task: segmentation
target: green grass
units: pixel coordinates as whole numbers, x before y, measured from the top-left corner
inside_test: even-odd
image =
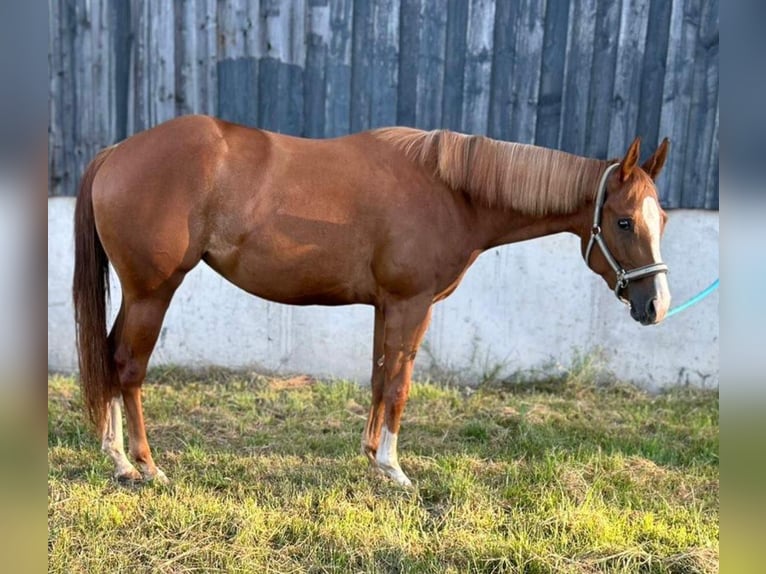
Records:
[[[168,369],[154,372],[144,391],[149,436],[158,463],[171,478],[171,485],[122,486],[110,479],[112,469],[82,420],[78,389],[72,377],[50,376],[48,400],[48,551],[50,572],[532,572],[718,572],[719,544],[718,392],[682,389],[651,395],[626,385],[594,385],[577,375],[539,383],[487,384],[474,391],[430,383],[414,384],[400,436],[400,462],[416,486],[405,491],[371,473],[358,449],[370,392],[346,381],[316,382],[306,378],[284,379],[220,372],[197,374]]]

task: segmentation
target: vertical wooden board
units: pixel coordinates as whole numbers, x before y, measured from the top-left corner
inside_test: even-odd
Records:
[[[490,90],[490,100],[488,116],[487,135],[494,138],[506,140],[510,139],[511,133],[511,119],[514,96],[513,89],[514,68],[516,61],[516,40],[523,32],[518,28],[521,11],[520,3],[499,1],[496,5],[494,22],[491,85]]]
[[[466,39],[466,54],[464,78],[462,121],[462,130],[467,133],[476,134],[486,134],[489,114],[489,102],[492,66],[492,58],[494,27],[495,5],[494,0],[471,0],[469,4],[468,23]]]
[[[638,134],[636,129],[638,116],[642,67],[647,29],[648,6],[645,0],[623,0],[617,44],[617,50],[611,118],[607,156],[616,157],[624,153],[632,141]]]
[[[284,3],[274,0],[261,0],[261,9],[265,38],[266,57],[260,61],[258,94],[260,107],[258,116],[260,126],[277,132],[298,135],[303,131],[303,67],[305,56],[305,15],[302,2]]]
[[[422,0],[420,19],[419,57],[417,64],[416,111],[415,126],[429,130],[441,127],[442,123],[442,114],[445,68],[445,58],[447,23],[447,12],[444,8],[444,2],[440,0]]]
[[[699,31],[695,49],[694,70],[686,142],[699,142],[695,145],[685,145],[684,170],[681,205],[686,208],[704,208],[706,201],[706,181],[711,151],[710,145],[715,129],[718,87],[718,0],[702,0]]]
[[[151,64],[150,74],[153,79],[152,100],[152,113],[151,118],[153,126],[175,117],[175,72],[174,68],[175,58],[174,11],[172,2],[153,2],[151,6],[150,58]]]
[[[62,116],[63,84],[62,78],[64,71],[62,37],[60,25],[63,18],[61,7],[61,0],[52,0],[49,5],[48,36],[49,65],[48,94],[49,131],[48,136],[48,194],[53,196],[65,194],[64,181],[65,176],[64,169]]]
[[[573,0],[570,6],[569,23],[567,34],[567,50],[565,66],[564,88],[562,105],[559,149],[576,154],[584,154],[588,124],[588,102],[590,96],[597,0]]]
[[[91,35],[93,59],[93,63],[91,68],[93,92],[91,96],[91,105],[93,109],[93,137],[87,160],[88,163],[100,149],[114,143],[115,126],[113,113],[115,100],[114,83],[114,56],[112,30],[109,6],[109,0],[91,0]]]
[[[148,97],[149,79],[146,74],[148,53],[147,42],[148,28],[148,0],[134,0],[132,5],[133,39],[132,62],[130,73],[129,109],[128,118],[128,132],[131,134],[139,132],[149,127],[148,114]]]
[[[74,39],[74,55],[75,109],[74,158],[74,173],[75,179],[79,179],[91,157],[91,150],[93,149],[94,127],[93,101],[91,95],[94,89],[92,73],[93,69],[92,16],[88,2],[84,0],[76,0],[75,5],[75,20],[73,29]]]
[[[75,36],[76,32],[76,7],[73,2],[62,0],[63,4],[61,11],[62,20],[60,29],[62,54],[61,58],[62,64],[60,87],[61,91],[61,114],[60,123],[62,132],[61,136],[62,154],[61,166],[62,190],[68,194],[76,194],[76,187],[79,176],[76,172],[75,143],[77,135],[77,85],[75,80],[76,56]]]
[[[362,131],[370,127],[372,77],[371,70],[372,66],[374,26],[373,13],[371,2],[363,2],[355,1],[353,5],[353,26],[350,115],[350,126],[351,132]]]
[[[287,122],[288,106],[288,92],[289,80],[287,66],[282,63],[288,54],[289,36],[289,11],[284,9],[279,0],[262,0],[261,5],[261,15],[264,21],[264,27],[266,43],[266,57],[261,60],[259,66],[259,85],[258,89],[259,99],[258,125],[269,130],[280,132]]]
[[[460,130],[462,125],[465,55],[468,18],[468,2],[461,0],[448,0],[444,83],[442,117],[443,128],[454,130]]]
[[[265,42],[265,48],[264,57],[273,58],[280,61],[286,61],[288,56],[290,33],[289,9],[279,0],[261,0],[261,18],[263,23],[263,27]]]
[[[288,12],[287,11],[288,26],[288,53],[285,62],[303,68],[305,65],[305,61],[307,53],[306,47],[307,33],[307,17],[308,13],[306,0],[293,0],[287,4]]]
[[[247,50],[246,41],[248,30],[247,0],[230,0],[226,2],[219,2],[217,8],[218,38],[218,51],[220,59],[237,59],[245,56]]]
[[[217,7],[216,0],[196,0],[196,21],[197,33],[195,66],[196,64],[199,87],[197,113],[215,114],[218,108],[217,97],[218,91],[217,72],[218,50],[217,27]]]
[[[615,1],[611,0],[600,0],[596,17],[595,36],[593,62],[590,74],[591,87],[588,106],[581,111],[588,119],[588,126],[586,138],[586,145],[583,155],[599,158],[609,158],[609,140],[614,99],[614,85],[622,5],[630,0]]]
[[[353,0],[330,0],[330,35],[325,76],[325,137],[334,137],[349,133],[351,124],[351,87],[352,83],[351,50],[353,31]]]
[[[114,31],[113,38],[114,62],[114,84],[115,98],[114,105],[115,141],[120,141],[128,137],[128,118],[130,65],[131,55],[131,2],[115,2],[110,2],[111,10],[111,25]]]
[[[559,129],[561,117],[565,60],[566,56],[566,41],[570,0],[554,1],[548,0],[546,10],[543,49],[541,63],[541,75],[538,101],[537,122],[535,133],[535,143],[543,147],[556,148],[559,143]]]
[[[663,81],[666,73],[666,62],[665,57],[668,50],[671,3],[659,0],[652,0],[650,6],[648,18],[646,42],[639,98],[639,106],[636,132],[642,136],[642,155],[644,160],[654,150],[665,134],[659,134],[660,115],[662,104]]]
[[[195,65],[197,33],[196,20],[196,8],[194,0],[180,0],[174,3],[174,17],[176,25],[175,32],[175,67],[176,115],[183,115],[195,112],[198,108],[197,100],[199,89],[198,67]]]
[[[396,125],[397,119],[397,103],[399,52],[399,0],[373,0],[373,51],[371,76],[370,127],[378,127]]]
[[[718,105],[716,105],[713,135],[710,144],[710,155],[707,170],[706,178],[705,209],[710,209],[719,210],[719,126],[719,116]]]
[[[305,0],[294,0],[287,5],[288,33],[288,53],[283,65],[287,65],[287,108],[283,124],[280,126],[282,133],[299,136],[304,134],[304,72],[307,52],[306,47],[307,30],[306,25],[306,17],[307,13]]]
[[[681,0],[673,3],[671,13],[670,36],[667,58],[667,68],[663,92],[663,106],[660,123],[660,133],[666,134],[675,145],[676,153],[670,155],[668,164],[658,178],[658,187],[661,191],[661,199],[664,205],[671,208],[681,207],[684,163],[684,155],[680,151],[691,143],[686,140],[692,89],[694,61],[700,14],[700,0]]]
[[[259,59],[263,56],[266,50],[265,41],[265,32],[261,15],[261,4],[260,0],[246,0],[245,11],[246,25],[244,26],[245,34],[245,52],[247,56]]]
[[[278,60],[272,57],[267,57],[259,60],[258,81],[258,127],[279,133],[287,115],[287,100],[283,95],[288,84],[287,67]]]
[[[419,85],[418,80],[419,70],[420,34],[422,27],[422,0],[401,0],[400,11],[399,51],[398,76],[397,111],[397,125],[416,126],[416,113]]]
[[[324,136],[325,128],[325,75],[327,67],[327,54],[330,37],[330,8],[328,0],[312,0],[308,6],[308,17],[307,48],[305,72],[305,93],[304,100],[305,132],[308,137],[318,138]]]
[[[286,70],[287,86],[287,107],[283,122],[280,126],[280,132],[290,135],[299,136],[304,135],[304,68],[294,64],[284,64],[280,64],[288,69]]]
[[[546,2],[538,0],[520,0],[519,5],[519,20],[516,27],[517,31],[514,68],[512,80],[512,108],[510,140],[533,144],[535,137],[543,48]]]
[[[258,61],[250,56],[233,59],[226,59],[219,62],[217,74],[218,84],[218,117],[233,122],[254,127],[258,126]]]

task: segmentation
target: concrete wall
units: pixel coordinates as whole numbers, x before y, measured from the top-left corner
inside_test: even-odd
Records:
[[[718,292],[689,310],[655,327],[642,327],[632,320],[601,279],[587,269],[580,256],[576,237],[563,234],[493,250],[480,257],[453,296],[436,306],[431,327],[416,365],[421,369],[437,368],[455,371],[470,379],[498,370],[505,374],[548,366],[569,365],[576,355],[601,349],[606,367],[620,377],[653,388],[672,384],[719,385]],[[297,307],[268,303],[236,289],[203,264],[190,273],[177,293],[169,311],[153,359],[153,364],[210,365],[263,368],[270,370],[366,380],[370,370],[373,312],[371,307]],[[75,370],[76,361],[71,299],[73,198],[52,198],[48,204],[48,367],[53,370]],[[669,279],[675,305],[699,292],[718,276],[718,212],[673,210],[663,244],[663,255],[672,270]],[[119,305],[120,295],[113,289],[112,310]]]

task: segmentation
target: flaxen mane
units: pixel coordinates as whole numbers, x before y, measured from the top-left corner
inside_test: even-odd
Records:
[[[530,145],[500,141],[481,136],[471,136],[445,130],[422,131],[417,129],[396,127],[375,130],[375,136],[400,148],[410,159],[434,170],[437,176],[454,189],[463,191],[483,205],[519,211],[531,215],[561,214],[572,213],[585,201],[594,197],[599,179],[608,162],[585,158],[559,151]]]

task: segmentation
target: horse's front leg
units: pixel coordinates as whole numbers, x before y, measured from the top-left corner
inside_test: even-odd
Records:
[[[384,332],[384,317],[382,309],[375,307],[375,318],[371,381],[371,403],[366,424],[362,434],[361,447],[362,454],[366,456],[372,465],[376,466],[375,462],[377,450],[380,440],[384,411],[383,394],[385,382],[384,355],[383,342]]]
[[[402,413],[409,394],[413,365],[417,350],[427,329],[430,318],[432,298],[428,296],[402,301],[391,302],[384,306],[383,347],[382,367],[384,372],[383,397],[384,408],[382,429],[375,453],[374,464],[382,473],[401,485],[410,486],[411,482],[402,470],[398,460],[397,445]]]

